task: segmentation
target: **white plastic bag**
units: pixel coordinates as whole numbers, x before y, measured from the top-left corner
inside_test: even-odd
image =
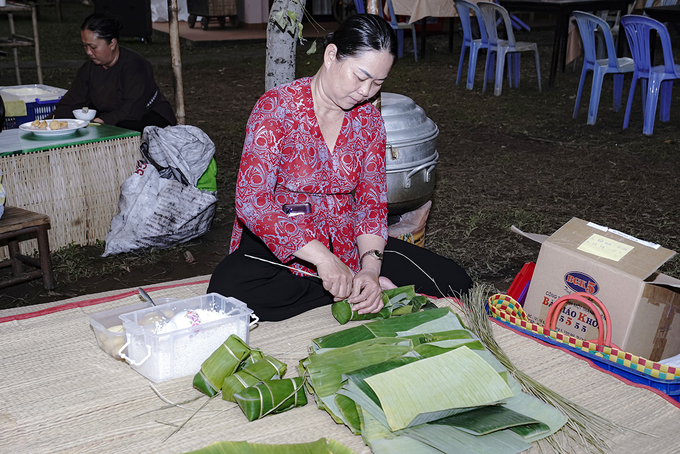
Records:
[[[173,179],[161,178],[158,172],[153,166],[140,161],[136,172],[122,184],[119,204],[120,212],[112,219],[111,228],[106,237],[105,256],[148,247],[167,248],[200,236],[208,231],[216,209],[217,197],[211,192],[204,192],[190,185],[185,185]]]
[[[196,186],[198,181],[207,168],[214,155],[215,147],[208,135],[199,128],[188,125],[178,125],[162,128],[154,126],[147,126],[142,133],[142,153],[148,161],[156,166],[161,172],[161,176],[174,178],[186,184]]]

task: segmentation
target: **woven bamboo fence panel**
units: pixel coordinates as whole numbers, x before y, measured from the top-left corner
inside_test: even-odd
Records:
[[[6,204],[45,214],[50,217],[51,225],[49,232],[50,249],[54,251],[71,243],[82,245],[93,245],[98,240],[104,240],[109,229],[111,220],[117,212],[121,184],[135,171],[137,159],[141,159],[139,136],[125,138],[84,144],[12,156],[0,157],[0,168],[3,174],[3,185],[6,191]],[[30,256],[37,248],[37,240],[20,242],[21,253]],[[0,259],[8,258],[8,251],[6,245],[0,249]]]
[[[235,0],[209,0],[209,8],[210,16],[228,16],[237,15],[236,2]]]

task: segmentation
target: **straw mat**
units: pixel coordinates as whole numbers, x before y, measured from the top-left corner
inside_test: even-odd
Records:
[[[0,311],[0,374],[3,384],[0,394],[0,452],[59,453],[63,452],[180,453],[200,448],[220,440],[247,441],[261,443],[302,443],[324,437],[333,438],[360,453],[370,453],[359,436],[353,436],[344,426],[336,424],[312,402],[306,406],[249,423],[239,409],[230,402],[214,399],[179,432],[167,440],[163,440],[192,414],[190,410],[168,406],[153,391],[148,380],[121,361],[117,361],[98,348],[88,317],[95,313],[140,302],[135,288],[31,307]],[[559,350],[548,347],[501,327],[494,327],[498,340],[515,364],[545,385],[619,424],[636,428],[652,435],[629,432],[613,435],[612,452],[640,453],[649,452],[671,452],[677,447],[680,431],[680,410],[650,391],[630,386]],[[336,322],[326,306],[282,322],[263,322],[250,333],[250,344],[289,364],[287,376],[297,376],[296,364],[305,356],[312,338],[346,328]],[[209,276],[201,277],[147,288],[153,298],[169,297],[186,298],[206,293]],[[202,395],[191,386],[192,377],[184,377],[153,385],[167,400],[179,403]],[[194,410],[205,402],[204,398],[183,405]]]

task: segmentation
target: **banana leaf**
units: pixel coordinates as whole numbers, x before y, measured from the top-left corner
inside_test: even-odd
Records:
[[[331,309],[333,315],[340,324],[345,324],[349,321],[378,319],[376,318],[387,319],[393,316],[402,315],[418,311],[427,300],[425,296],[416,296],[413,284],[385,291],[381,294],[384,306],[382,310],[377,313],[360,314],[356,311],[352,311],[352,307],[346,299],[333,304]]]
[[[265,355],[260,348],[252,348],[250,354],[240,365],[236,370],[239,371],[263,359]]]
[[[342,420],[352,432],[353,434],[358,435],[360,434],[360,418],[358,414],[357,404],[350,398],[340,394],[336,394],[334,399],[336,407]]]
[[[381,423],[363,408],[359,406],[359,415],[361,419],[361,433],[364,440],[374,454],[442,454],[441,450],[433,448],[415,439],[410,438],[406,436],[400,436],[392,433],[386,426]],[[464,449],[459,451],[461,453],[467,453]]]
[[[234,394],[236,402],[242,410],[249,421],[253,421],[261,418],[271,413],[280,413],[295,407],[303,406],[307,404],[307,399],[303,385],[303,379],[300,377],[285,379],[264,381],[252,387],[246,388]]]
[[[211,397],[217,394],[220,389],[225,378],[234,373],[245,359],[250,355],[251,351],[250,347],[239,337],[233,334],[222,344],[203,362],[199,371],[194,377],[193,382],[194,387],[205,394]]]
[[[362,341],[379,337],[394,337],[428,333],[434,333],[451,330],[465,329],[459,317],[448,308],[444,307],[415,313],[383,320],[376,320],[368,323],[314,339],[312,348],[316,350],[326,348],[335,348],[344,347]]]
[[[270,356],[266,356],[261,360],[243,368],[239,371],[225,378],[221,387],[223,400],[235,402],[233,394],[245,388],[253,386],[262,381],[274,379],[280,379],[285,373],[287,366],[286,364]]]
[[[378,363],[410,353],[413,347],[410,339],[388,338],[378,338],[365,341],[353,346],[335,349],[321,350],[314,352],[307,358],[301,361],[300,375],[305,375],[309,378],[307,382],[307,390],[313,395],[318,407],[328,412],[335,422],[339,424],[348,424],[337,405],[335,399],[335,393],[342,386],[343,374],[373,364]]]
[[[399,439],[410,438],[446,453],[485,454],[491,453],[498,454],[516,454],[528,449],[532,446],[510,431],[504,430],[495,432],[482,436],[472,435],[451,426],[433,424],[429,423],[407,428],[399,432]]]
[[[332,304],[331,309],[332,314],[337,321],[342,325],[343,325],[350,321],[369,320],[379,318],[386,319],[392,315],[391,307],[386,306],[380,311],[376,313],[359,314],[357,311],[352,309],[352,305],[346,300],[342,300]]]
[[[198,450],[192,451],[188,454],[355,454],[354,451],[333,439],[322,438],[314,442],[297,444],[281,444],[275,445],[250,443],[245,441],[236,442],[234,441],[220,441]]]
[[[399,430],[409,426],[421,424],[450,415],[450,410],[491,404],[513,396],[513,393],[500,375],[487,363],[466,346],[464,346],[444,354],[422,360],[367,378],[366,381],[379,398],[391,431]],[[398,387],[393,385],[400,382]]]
[[[540,424],[540,421],[526,416],[520,413],[515,412],[503,406],[498,405],[483,407],[435,421],[431,424],[449,425],[473,435],[484,435],[507,428],[532,424]]]
[[[309,355],[306,370],[314,388],[315,393],[322,397],[332,395],[342,386],[343,374],[374,364],[380,363],[400,356],[412,350],[412,344],[409,339],[387,338],[379,338],[344,347]]]

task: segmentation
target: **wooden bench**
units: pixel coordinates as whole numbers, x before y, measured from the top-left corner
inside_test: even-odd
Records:
[[[0,268],[11,266],[12,272],[12,277],[0,280],[0,288],[42,277],[45,289],[50,290],[55,287],[47,232],[50,228],[50,221],[49,216],[19,208],[7,206],[0,220],[0,245],[6,240],[9,251],[9,259],[0,261]],[[39,259],[25,256],[19,253],[19,242],[29,239],[37,233]],[[39,269],[28,272],[23,272],[23,263]],[[31,235],[27,238],[23,236],[26,235]]]

